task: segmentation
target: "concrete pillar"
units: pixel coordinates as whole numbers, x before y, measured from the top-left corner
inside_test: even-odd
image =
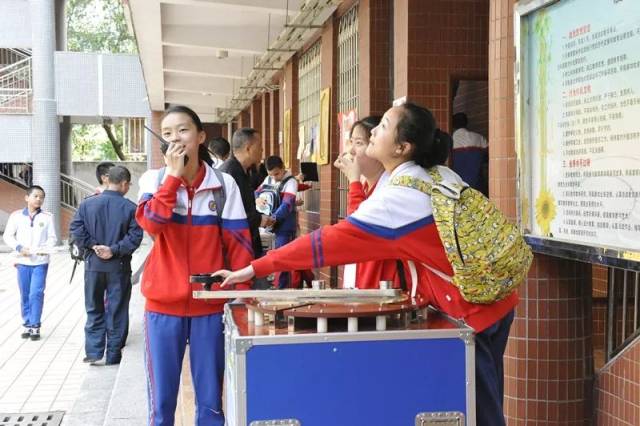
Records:
[[[33,164],[33,181],[44,188],[46,194],[44,209],[54,215],[57,235],[60,235],[60,204],[61,200],[60,183],[60,161],[59,128],[55,95],[55,81],[54,56],[56,41],[56,26],[54,0],[30,0],[30,5],[32,36],[32,69],[33,89],[32,142]]]
[[[63,116],[60,125],[60,150],[61,172],[65,174],[71,175],[73,174],[72,151],[71,132],[72,126],[69,116]]]
[[[67,34],[66,27],[67,29],[66,20],[66,6],[67,0],[55,0],[56,27],[56,50],[61,51],[67,51]]]

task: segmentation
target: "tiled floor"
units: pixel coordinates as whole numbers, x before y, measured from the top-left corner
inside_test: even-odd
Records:
[[[77,396],[89,366],[82,363],[84,340],[83,328],[85,317],[83,298],[83,266],[79,264],[73,283],[69,285],[69,280],[73,263],[65,251],[52,256],[47,281],[40,342],[21,339],[21,320],[16,272],[11,254],[0,253],[0,348],[0,413],[70,410]]]
[[[66,251],[52,256],[48,273],[40,342],[21,339],[21,320],[16,272],[11,254],[0,252],[0,413],[16,413],[58,411],[70,412],[78,398],[82,398],[81,389],[89,368],[95,368],[83,363],[84,351],[84,326],[85,318],[83,284],[83,263],[79,264],[72,284],[68,284],[73,264]],[[185,356],[184,369],[176,413],[176,425],[193,425],[194,413],[194,400],[187,352]],[[145,372],[140,370],[140,380],[145,380]]]

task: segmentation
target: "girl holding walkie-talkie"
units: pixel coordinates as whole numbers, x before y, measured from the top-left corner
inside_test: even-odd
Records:
[[[161,140],[166,167],[158,170],[149,170],[140,178],[140,195],[136,217],[141,227],[154,237],[154,245],[144,268],[141,289],[146,298],[144,330],[145,338],[145,360],[148,379],[149,425],[173,425],[183,359],[188,342],[196,405],[196,425],[224,425],[221,400],[224,362],[224,349],[222,315],[224,301],[207,302],[193,299],[189,276],[209,272],[225,267],[225,257],[233,270],[246,266],[253,258],[251,239],[239,190],[231,176],[213,169],[205,163],[203,155],[206,136],[201,121],[195,112],[185,106],[174,106],[167,110],[161,122]],[[239,288],[248,286],[243,282]]]

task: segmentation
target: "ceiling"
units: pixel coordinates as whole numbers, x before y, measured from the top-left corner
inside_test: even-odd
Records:
[[[227,122],[248,105],[256,94],[276,88],[272,83],[274,74],[281,69],[289,58],[318,32],[319,28],[333,12],[341,0],[124,0],[127,17],[136,37],[150,104],[152,110],[164,111],[166,103],[179,103],[190,107],[196,111],[204,122]]]

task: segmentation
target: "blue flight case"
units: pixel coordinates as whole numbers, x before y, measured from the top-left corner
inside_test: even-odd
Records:
[[[225,411],[228,426],[263,426],[270,425],[293,426],[394,426],[399,425],[475,426],[475,376],[473,331],[465,325],[430,309],[425,321],[405,321],[403,326],[381,331],[332,332],[318,333],[314,330],[294,331],[287,327],[277,328],[272,325],[257,326],[248,317],[247,308],[242,304],[227,304],[224,312],[226,361],[225,380]]]

